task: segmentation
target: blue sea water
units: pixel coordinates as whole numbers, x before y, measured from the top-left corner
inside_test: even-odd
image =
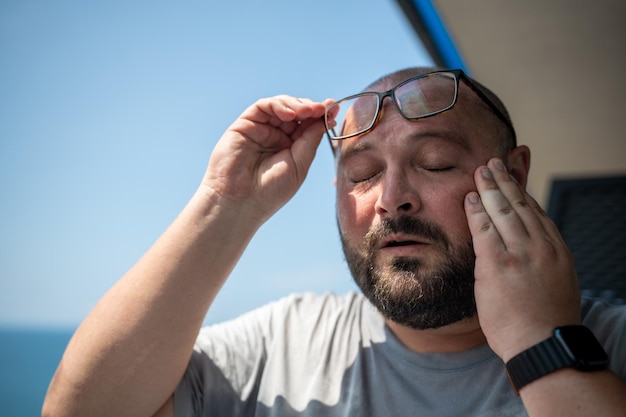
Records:
[[[42,403],[50,381],[72,334],[73,330],[46,330],[22,328],[0,328],[0,417],[33,417],[40,416]]]

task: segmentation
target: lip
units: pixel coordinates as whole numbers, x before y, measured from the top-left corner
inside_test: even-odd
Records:
[[[430,242],[420,237],[411,235],[399,234],[391,234],[383,239],[380,243],[378,248],[379,250],[399,252],[411,251],[419,247],[422,247],[430,245]]]
[[[415,243],[402,246],[390,246],[382,248],[378,251],[379,255],[385,258],[395,258],[406,257],[406,258],[422,256],[431,246],[426,244],[420,243]]]

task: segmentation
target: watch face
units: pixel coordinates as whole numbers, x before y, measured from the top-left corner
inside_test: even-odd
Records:
[[[594,370],[605,369],[608,365],[608,356],[601,345],[590,330],[583,326],[564,326],[555,329],[555,337],[559,340],[574,362],[574,367],[581,370]]]

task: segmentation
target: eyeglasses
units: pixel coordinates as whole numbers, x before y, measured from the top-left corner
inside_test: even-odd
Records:
[[[326,109],[324,120],[327,136],[332,140],[342,140],[363,134],[373,129],[381,117],[382,104],[385,97],[390,97],[400,113],[405,119],[414,120],[433,116],[451,109],[455,104],[458,97],[459,81],[462,77],[470,87],[511,130],[514,137],[515,133],[511,122],[477,84],[473,81],[460,69],[455,70],[435,71],[411,77],[385,92],[365,92],[347,97],[332,104]]]

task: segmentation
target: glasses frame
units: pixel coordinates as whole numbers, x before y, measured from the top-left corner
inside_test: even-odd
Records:
[[[333,143],[370,132],[377,124],[381,116],[381,111],[383,102],[386,97],[390,97],[399,113],[407,120],[417,120],[437,115],[453,108],[457,101],[459,88],[459,82],[462,78],[466,83],[489,107],[496,115],[511,131],[515,139],[515,131],[511,122],[489,97],[482,91],[481,87],[465,74],[464,70],[458,69],[453,69],[449,70],[439,70],[421,74],[408,78],[385,92],[367,91],[346,97],[336,102],[352,99],[366,95],[377,95],[377,104],[376,113],[371,124],[365,129],[356,133],[333,138],[330,133],[331,129],[327,123],[327,113],[335,104],[328,107],[323,119],[326,130],[326,134],[330,142],[331,148],[335,150]],[[398,105],[395,95],[396,89],[414,80],[441,73],[450,73],[454,75],[455,87],[454,97],[450,105],[440,110],[415,117],[406,117]]]

